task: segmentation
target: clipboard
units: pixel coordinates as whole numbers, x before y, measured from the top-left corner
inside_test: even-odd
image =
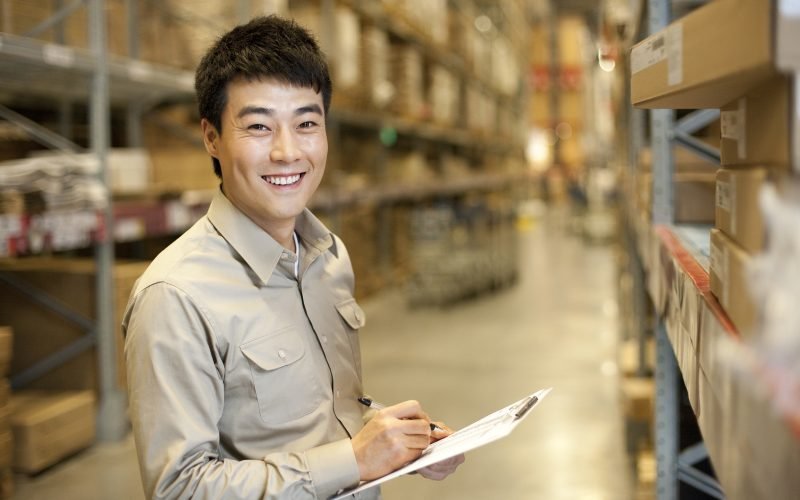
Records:
[[[430,444],[417,459],[391,473],[371,481],[365,482],[353,488],[341,491],[329,500],[339,500],[364,490],[371,488],[395,478],[418,470],[428,466],[493,442],[510,434],[518,424],[530,414],[532,409],[540,403],[553,388],[539,390],[457,431],[445,438]]]

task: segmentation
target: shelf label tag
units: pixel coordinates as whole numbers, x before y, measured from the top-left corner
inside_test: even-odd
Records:
[[[716,184],[716,206],[721,209],[730,212],[731,210],[731,182],[722,181],[718,180]]]
[[[683,82],[683,31],[681,22],[677,22],[668,28],[666,34],[668,77],[668,86],[679,85]]]
[[[43,60],[48,64],[68,68],[73,67],[75,63],[75,53],[73,49],[62,45],[52,44],[46,44],[42,49]]]
[[[747,149],[746,132],[746,98],[741,98],[738,103],[738,108],[735,110],[730,110],[722,111],[720,115],[721,137],[725,139],[729,139],[737,142],[737,154],[740,159],[746,158]]]
[[[631,68],[632,74],[636,74],[657,63],[665,59],[667,55],[666,48],[666,38],[664,34],[660,34],[651,39],[643,42],[632,49],[631,56]]]

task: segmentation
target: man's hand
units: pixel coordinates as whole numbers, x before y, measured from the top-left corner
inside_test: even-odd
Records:
[[[388,474],[420,456],[422,452],[431,442],[430,420],[417,401],[406,401],[379,411],[351,440],[362,481],[368,481]]]
[[[465,460],[464,454],[460,454],[450,458],[418,470],[417,472],[425,478],[439,481],[442,480],[454,472]],[[431,442],[435,442],[448,436],[454,431],[440,422],[434,422],[438,428],[431,435]]]

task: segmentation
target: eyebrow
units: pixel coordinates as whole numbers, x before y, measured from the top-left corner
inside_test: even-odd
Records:
[[[238,112],[237,117],[241,118],[250,114],[259,114],[269,116],[273,116],[275,112],[274,108],[269,108],[258,106],[245,106]],[[323,116],[322,108],[316,104],[309,104],[298,108],[294,111],[294,115],[297,116],[309,113],[315,113]]]

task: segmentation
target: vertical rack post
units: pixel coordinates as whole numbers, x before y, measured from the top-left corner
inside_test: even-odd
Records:
[[[110,199],[103,210],[103,228],[101,239],[96,246],[96,328],[99,386],[98,439],[102,441],[118,440],[123,437],[127,429],[127,420],[125,414],[125,398],[117,386],[116,345],[118,332],[113,320],[114,305],[113,300],[113,264],[114,258],[113,235],[113,207]],[[90,44],[96,63],[92,77],[92,89],[90,108],[91,149],[99,161],[102,180],[107,187],[110,180],[107,161],[107,152],[109,145],[110,112],[109,107],[109,83],[106,38],[106,21],[103,0],[90,0],[88,4]]]
[[[676,500],[678,496],[678,432],[679,428],[677,387],[678,367],[667,335],[663,318],[659,318],[656,330],[656,391],[655,440],[657,463],[657,474],[656,487],[658,500]],[[651,137],[651,146],[653,159],[653,195],[652,220],[653,224],[671,224],[674,218],[673,201],[673,176],[672,133],[674,117],[672,109],[657,109],[650,112]],[[671,2],[667,0],[648,0],[649,33],[652,34],[665,28],[669,24]]]
[[[127,22],[127,49],[129,58],[135,61],[139,59],[140,52],[139,11],[139,6],[140,2],[136,0],[125,0],[125,14]],[[144,112],[144,106],[142,100],[135,100],[127,104],[126,121],[127,146],[131,147],[141,147],[143,143],[142,120]]]

